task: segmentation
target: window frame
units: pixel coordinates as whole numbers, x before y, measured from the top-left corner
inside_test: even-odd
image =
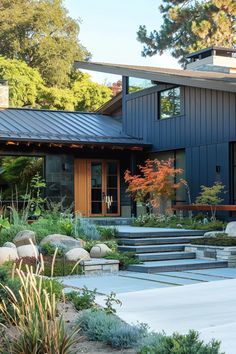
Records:
[[[182,116],[184,114],[183,103],[183,90],[181,86],[179,85],[177,85],[160,91],[158,93],[158,120],[163,121],[174,118]],[[175,115],[171,115],[165,118],[162,118],[161,115],[161,93],[164,92],[172,90],[178,88],[179,88],[180,92],[180,113]]]

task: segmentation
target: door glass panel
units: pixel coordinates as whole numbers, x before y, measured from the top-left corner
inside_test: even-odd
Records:
[[[102,163],[96,162],[92,162],[91,165],[91,210],[92,214],[102,214]]]
[[[118,166],[117,162],[107,162],[107,169],[106,167],[107,174],[106,179],[107,177],[107,184],[106,189],[107,187],[106,194],[106,210],[107,214],[117,214],[118,212],[118,175],[117,177],[118,171]]]

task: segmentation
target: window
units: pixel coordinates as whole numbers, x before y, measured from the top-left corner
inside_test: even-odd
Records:
[[[180,87],[176,87],[176,88],[169,89],[164,91],[159,92],[160,102],[160,119],[164,119],[177,116],[181,114],[181,96]]]
[[[129,77],[128,84],[128,93],[136,92],[142,90],[155,86],[155,84],[150,80],[137,78],[131,77]]]

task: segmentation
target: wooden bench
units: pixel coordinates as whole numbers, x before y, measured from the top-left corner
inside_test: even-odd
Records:
[[[174,210],[179,211],[211,211],[212,209],[218,211],[236,211],[236,205],[218,205],[214,206],[206,205],[194,204],[190,204],[192,205],[175,205],[171,208]]]

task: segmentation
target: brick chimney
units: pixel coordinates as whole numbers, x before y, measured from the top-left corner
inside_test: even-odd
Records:
[[[186,56],[187,61],[186,68],[187,70],[202,71],[221,72],[229,74],[232,73],[236,74],[236,49],[232,48],[228,48],[212,46],[213,47],[206,48],[190,54]]]
[[[9,89],[8,82],[4,80],[0,80],[0,109],[5,109],[9,107]]]

